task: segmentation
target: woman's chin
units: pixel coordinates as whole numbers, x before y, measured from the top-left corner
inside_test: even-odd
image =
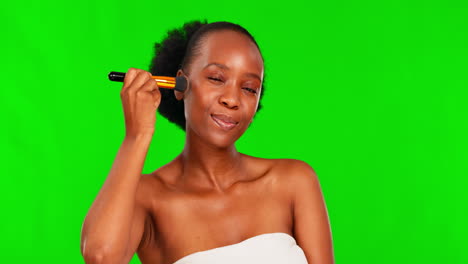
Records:
[[[237,140],[238,138],[237,136],[232,134],[214,133],[209,133],[204,139],[203,141],[217,149],[227,149],[233,146]]]
[[[242,134],[240,131],[233,130],[229,131],[225,131],[214,128],[210,128],[208,129],[204,129],[198,133],[192,130],[197,136],[199,141],[200,140],[206,144],[218,149],[227,149],[233,146],[238,139],[239,139]]]
[[[244,133],[247,128],[246,127],[242,127],[238,126],[240,127],[236,127],[233,129],[228,131],[221,129],[211,129],[206,133],[209,135],[210,141],[211,142],[215,145],[221,148],[226,148],[231,146],[235,144],[235,143]]]

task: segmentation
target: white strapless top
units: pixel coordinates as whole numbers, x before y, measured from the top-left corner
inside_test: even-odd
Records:
[[[185,256],[172,264],[264,264],[308,264],[307,260],[303,251],[297,244],[295,239],[290,234],[278,232],[276,233],[268,233],[255,236],[247,239],[235,244],[219,247],[203,251],[196,252]]]

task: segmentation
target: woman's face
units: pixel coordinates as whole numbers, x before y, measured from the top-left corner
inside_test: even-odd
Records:
[[[189,80],[189,87],[185,93],[184,97],[186,124],[186,133],[195,133],[200,139],[219,147],[226,147],[232,145],[244,132],[252,121],[257,109],[263,80],[263,60],[257,47],[248,37],[240,33],[228,30],[210,32],[202,40],[199,52],[195,56],[186,73]]]

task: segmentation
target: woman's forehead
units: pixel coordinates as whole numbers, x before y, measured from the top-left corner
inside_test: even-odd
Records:
[[[198,55],[198,65],[204,68],[206,65],[216,63],[225,65],[230,68],[247,68],[263,73],[263,61],[259,49],[250,38],[241,33],[229,30],[223,30],[210,33],[201,40],[202,41]]]

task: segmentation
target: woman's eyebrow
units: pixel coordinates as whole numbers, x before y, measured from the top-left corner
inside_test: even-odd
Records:
[[[247,73],[245,74],[244,75],[244,76],[253,78],[258,79],[261,83],[261,79],[259,75],[254,73]]]
[[[204,69],[208,67],[213,65],[225,70],[229,70],[231,69],[227,66],[223,64],[217,63],[208,63],[204,68]],[[261,82],[261,79],[259,75],[254,73],[245,73],[244,76],[257,79]]]
[[[208,67],[213,65],[226,70],[229,70],[229,67],[223,64],[217,63],[211,63],[207,64],[204,68],[204,69]]]

